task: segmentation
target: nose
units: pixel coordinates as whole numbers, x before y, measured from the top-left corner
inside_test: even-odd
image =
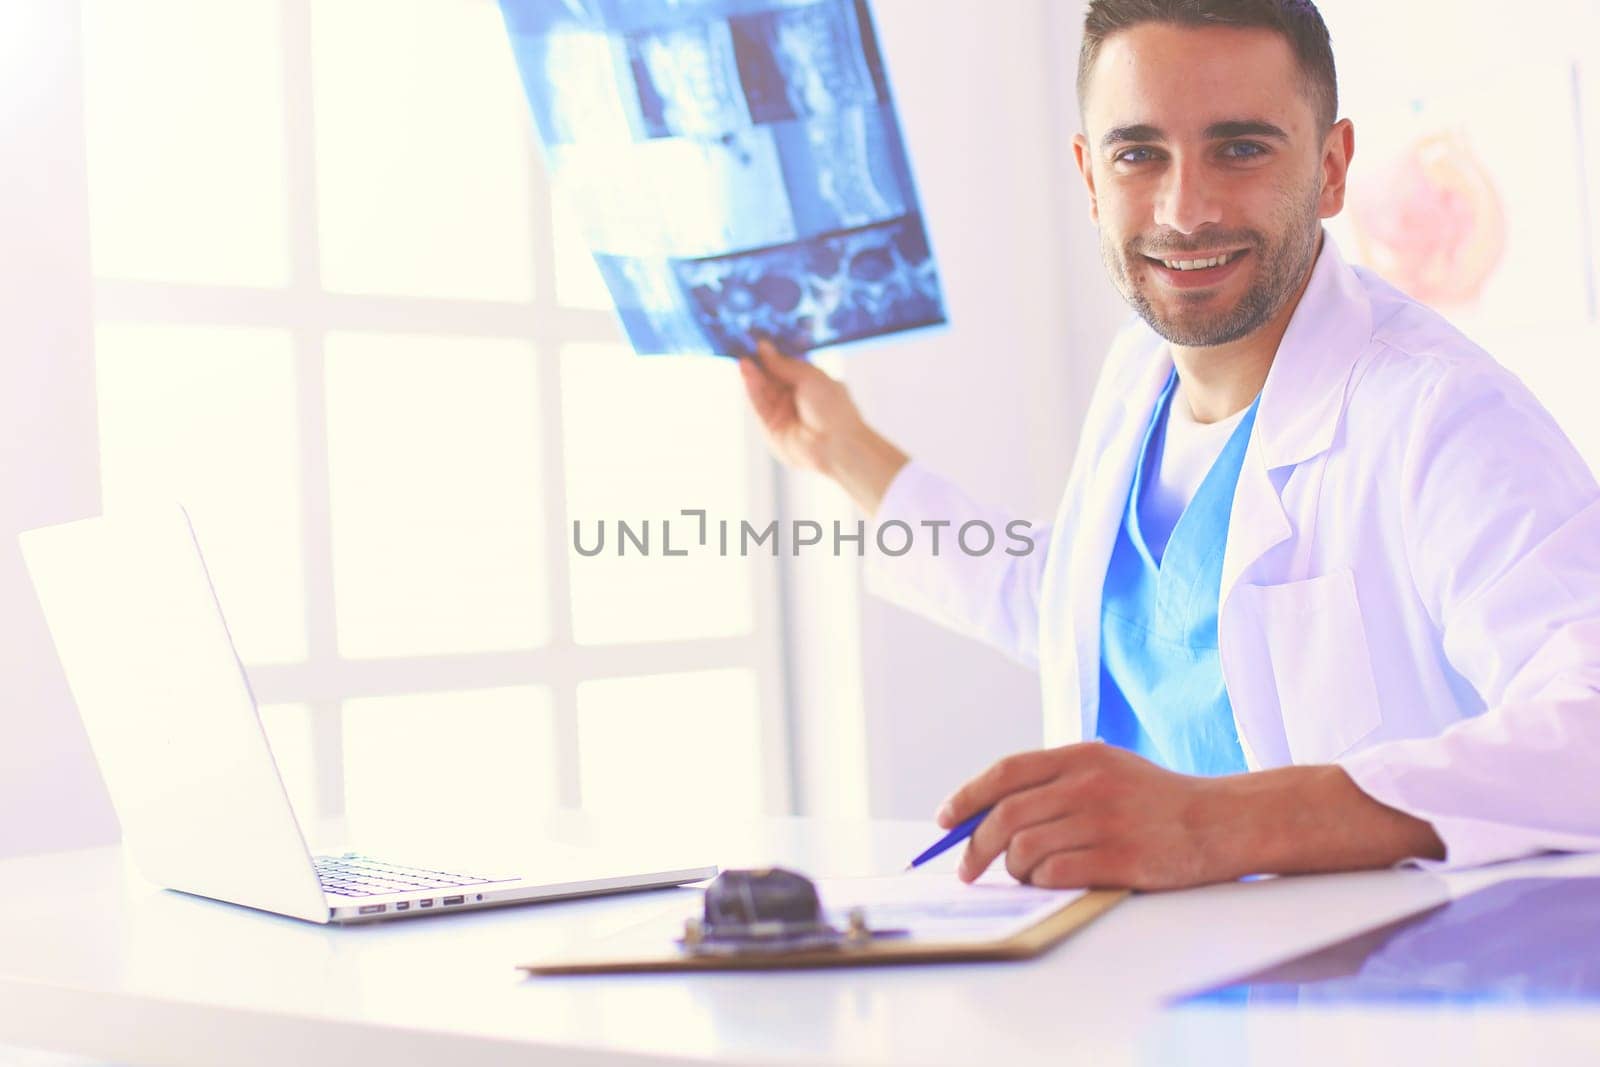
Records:
[[[1219,197],[1209,181],[1200,161],[1175,158],[1162,177],[1162,183],[1156,199],[1156,224],[1183,233],[1192,233],[1207,225],[1218,223],[1221,218]]]

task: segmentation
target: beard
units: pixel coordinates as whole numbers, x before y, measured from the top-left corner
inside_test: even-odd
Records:
[[[1281,309],[1306,276],[1315,257],[1320,233],[1319,189],[1313,187],[1302,201],[1285,203],[1279,217],[1276,239],[1255,228],[1206,234],[1200,243],[1162,238],[1134,238],[1119,246],[1101,229],[1101,253],[1107,269],[1122,296],[1154,331],[1170,343],[1190,347],[1207,347],[1233,342],[1259,329]],[[1180,305],[1192,302],[1194,306],[1166,312],[1155,307],[1141,282],[1146,256],[1173,259],[1185,252],[1219,248],[1248,248],[1248,256],[1256,260],[1254,282],[1232,307],[1206,311],[1209,293],[1174,291]]]

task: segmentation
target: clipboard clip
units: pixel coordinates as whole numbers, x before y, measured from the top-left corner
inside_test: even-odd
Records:
[[[849,910],[843,930],[827,921],[814,882],[799,873],[781,868],[724,871],[705,890],[703,916],[686,920],[684,934],[677,942],[685,954],[696,956],[768,956],[793,952],[861,947],[880,939],[908,936],[908,930],[871,929],[861,907]]]

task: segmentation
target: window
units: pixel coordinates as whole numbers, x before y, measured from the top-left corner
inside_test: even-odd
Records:
[[[143,495],[178,497],[188,505],[290,790],[303,816],[348,813],[357,827],[497,804],[615,806],[631,799],[698,810],[717,798],[667,787],[671,770],[715,762],[737,799],[778,813],[790,808],[779,672],[776,561],[769,557],[585,558],[572,550],[572,522],[665,520],[688,508],[761,521],[773,492],[771,465],[744,417],[735,374],[712,362],[634,359],[624,347],[603,287],[568,217],[550,200],[498,9],[490,0],[85,0],[85,85],[102,476],[106,507]]]

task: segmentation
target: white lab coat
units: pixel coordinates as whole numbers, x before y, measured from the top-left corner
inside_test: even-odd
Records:
[[[1436,314],[1364,270],[1349,267],[1326,235],[1320,257],[1268,374],[1232,509],[1219,601],[1219,655],[1243,750],[1251,768],[1336,761],[1370,796],[1432,822],[1447,847],[1446,865],[1463,866],[1553,849],[1600,849],[1600,491],[1591,472],[1550,416],[1515,377]],[[1051,528],[1036,531],[1032,554],[970,556],[922,536],[907,556],[874,556],[868,575],[874,590],[991,643],[1040,670],[1047,745],[1096,736],[1101,592],[1143,432],[1173,361],[1166,343],[1141,322],[1119,335],[1094,392],[1065,494]],[[876,517],[880,523],[983,519],[1000,531],[1012,517],[989,511],[914,461],[894,479]]]

